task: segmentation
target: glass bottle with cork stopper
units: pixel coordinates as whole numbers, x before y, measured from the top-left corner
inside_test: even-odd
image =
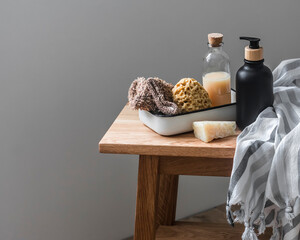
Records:
[[[231,90],[230,71],[229,58],[227,54],[222,50],[223,44],[223,34],[219,33],[209,33],[208,36],[208,47],[209,49],[203,60],[203,70],[202,74],[203,86],[207,91],[212,102],[212,106],[218,106],[232,103],[231,102]]]

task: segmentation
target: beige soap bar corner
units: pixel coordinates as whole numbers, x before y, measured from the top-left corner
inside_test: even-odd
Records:
[[[213,140],[213,139],[222,138],[233,135],[235,134],[236,126],[236,125],[235,121],[199,121],[197,122],[193,122],[193,126],[195,137],[196,137],[205,142],[209,142]]]

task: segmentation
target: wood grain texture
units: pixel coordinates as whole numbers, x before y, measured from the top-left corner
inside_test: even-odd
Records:
[[[247,60],[252,61],[259,61],[263,59],[263,48],[261,47],[258,49],[252,49],[248,47],[250,46],[246,46],[245,49],[245,57],[243,57]]]
[[[217,207],[181,220],[177,221],[174,226],[160,226],[157,231],[155,240],[222,240],[240,240],[242,234],[244,230],[244,226],[240,224],[235,224],[234,228],[229,225],[226,220],[225,208],[225,204]],[[267,227],[266,234],[258,236],[260,240],[269,240],[272,234],[272,229]],[[129,238],[125,240],[132,240],[132,238]]]
[[[176,222],[174,226],[160,226],[157,231],[155,240],[173,240],[177,239],[184,240],[235,240],[240,240],[242,235],[244,231],[244,226],[240,224],[236,223],[234,227],[232,227],[227,223],[226,219],[225,204],[222,205],[207,211],[195,215]],[[261,240],[269,240],[272,234],[271,228],[268,228],[264,235],[260,235],[259,238]]]
[[[156,236],[156,240],[197,240],[240,240],[244,230],[244,226],[238,224],[233,228],[225,223],[212,223],[202,222],[198,223],[194,222],[187,222],[181,221],[176,223],[176,225],[170,227],[168,226],[160,226],[157,232]],[[269,240],[271,236],[269,229],[267,233],[258,237],[261,240]]]
[[[226,204],[222,204],[206,211],[198,213],[180,220],[180,221],[189,222],[198,222],[217,223],[227,223],[226,220]]]
[[[135,227],[134,240],[151,240],[155,239],[156,225],[156,219],[158,203],[159,174],[159,157],[153,156],[140,156],[139,162],[138,179],[137,193],[136,208],[135,223]]]
[[[205,176],[222,176],[226,177],[230,176],[232,168],[233,159],[216,158],[186,157],[172,157],[162,156],[160,159],[160,173],[163,174],[186,175]]]
[[[166,175],[162,174],[161,176],[160,174],[159,193],[158,205],[157,218],[157,225],[170,225],[174,224],[175,220],[176,210],[177,199],[178,187],[179,176],[177,175]]]
[[[205,143],[194,137],[194,133],[189,133],[166,137],[167,136],[161,136],[147,127],[139,120],[137,111],[130,110],[128,106],[126,105],[100,142],[99,145],[100,152],[105,153],[128,154],[147,155],[170,156],[183,156],[200,157],[223,158],[233,158],[236,144],[236,136],[233,136],[222,139],[215,140],[210,143]]]

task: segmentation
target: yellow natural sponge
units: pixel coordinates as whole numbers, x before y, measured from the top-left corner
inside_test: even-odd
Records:
[[[178,106],[183,113],[185,112],[189,112],[198,110],[208,108],[212,106],[212,103],[207,92],[198,81],[192,78],[183,78],[174,86],[172,90],[173,96],[173,100]]]

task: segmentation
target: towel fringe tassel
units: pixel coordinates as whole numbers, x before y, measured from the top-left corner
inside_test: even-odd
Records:
[[[242,236],[242,240],[258,240],[256,233],[254,232],[254,228],[249,226],[249,224],[247,223],[245,223],[245,230]]]
[[[244,208],[243,210],[242,208],[238,210],[233,212],[233,214],[235,217],[234,222],[243,223],[244,221],[245,215]]]
[[[233,214],[231,208],[227,202],[226,207],[226,217],[229,224],[233,227],[234,225]]]
[[[293,214],[293,209],[289,203],[285,209],[285,216],[288,221],[288,223],[289,223],[292,228],[293,226],[293,220],[295,217],[294,212]]]
[[[273,228],[273,234],[270,239],[271,240],[279,240],[280,238],[280,236],[278,228],[275,226]]]
[[[265,230],[266,230],[265,217],[264,213],[261,213],[259,217],[260,219],[259,230],[258,228],[259,234],[264,234]]]

